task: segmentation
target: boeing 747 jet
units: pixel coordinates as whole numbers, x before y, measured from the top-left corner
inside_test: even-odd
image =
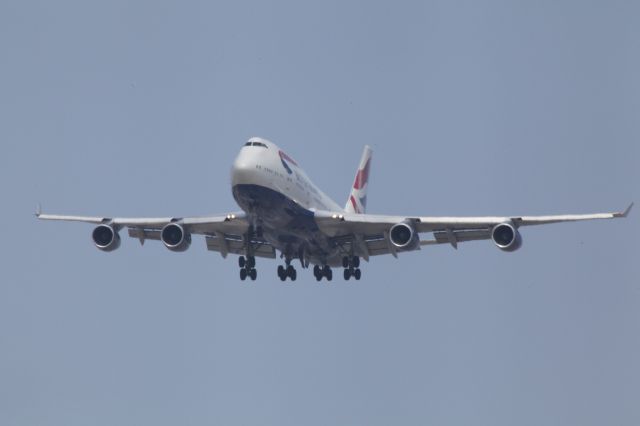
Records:
[[[232,193],[241,211],[218,216],[198,217],[132,218],[72,216],[37,213],[38,219],[85,222],[96,225],[91,235],[95,246],[106,253],[120,247],[120,231],[127,227],[129,236],[138,239],[142,245],[147,240],[160,240],[170,251],[181,252],[190,248],[193,235],[203,235],[208,250],[219,252],[225,258],[230,254],[238,255],[240,280],[257,279],[256,257],[275,259],[278,253],[283,262],[276,270],[281,281],[297,279],[294,259],[305,269],[312,265],[316,280],[333,280],[332,268],[342,267],[344,280],[361,278],[360,260],[369,261],[370,257],[388,254],[397,257],[400,252],[418,250],[427,245],[447,243],[456,248],[459,243],[474,240],[491,240],[501,251],[512,252],[521,247],[522,239],[519,230],[524,226],[596,219],[609,219],[626,217],[634,203],[621,212],[573,215],[537,216],[443,217],[374,215],[366,213],[368,181],[371,168],[372,150],[366,145],[345,207],[340,206],[315,186],[294,159],[273,143],[265,139],[256,137],[244,143],[231,169]]]

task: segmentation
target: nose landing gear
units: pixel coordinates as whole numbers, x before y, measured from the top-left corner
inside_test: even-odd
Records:
[[[358,256],[351,256],[343,258],[344,275],[344,279],[349,280],[352,276],[356,280],[360,280],[361,276],[361,271],[359,268],[360,264],[360,260]]]
[[[255,281],[257,277],[257,271],[255,268],[255,257],[251,256],[244,257],[243,255],[238,258],[238,264],[240,268],[240,279],[244,282],[248,276],[252,281]]]

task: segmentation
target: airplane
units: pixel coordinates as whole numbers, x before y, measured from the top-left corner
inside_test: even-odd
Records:
[[[448,244],[457,249],[458,243],[475,240],[491,240],[501,251],[512,252],[521,247],[522,239],[519,229],[524,226],[596,219],[624,218],[630,213],[633,203],[621,212],[570,215],[534,216],[446,217],[375,215],[366,213],[368,183],[371,167],[372,149],[365,146],[346,205],[340,206],[314,185],[296,161],[275,144],[264,138],[252,137],[244,144],[234,162],[231,171],[232,194],[242,211],[216,216],[193,217],[133,218],[75,216],[43,214],[39,206],[36,217],[43,220],[77,221],[96,225],[92,233],[92,239],[96,247],[105,252],[116,250],[122,243],[118,232],[127,227],[129,236],[138,239],[142,245],[147,240],[160,240],[170,251],[183,252],[190,247],[193,235],[203,235],[208,250],[219,252],[224,259],[230,254],[238,255],[241,281],[257,279],[256,257],[275,259],[279,253],[284,262],[277,267],[277,274],[281,281],[297,280],[297,272],[292,262],[298,259],[303,270],[313,265],[313,274],[317,281],[333,279],[333,267],[342,267],[344,280],[361,279],[360,258],[368,262],[372,256],[389,254],[397,258],[399,253],[418,250],[427,245]]]

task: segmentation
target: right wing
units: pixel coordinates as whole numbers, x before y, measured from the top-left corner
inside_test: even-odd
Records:
[[[315,218],[320,229],[326,234],[332,237],[338,246],[344,246],[345,255],[354,253],[366,259],[370,256],[386,254],[396,255],[401,250],[394,246],[390,240],[389,233],[393,226],[402,223],[408,224],[419,234],[432,232],[433,238],[420,239],[419,245],[413,249],[426,245],[448,243],[456,249],[459,242],[490,239],[492,231],[498,224],[512,224],[516,229],[522,226],[536,225],[575,221],[622,218],[627,216],[633,206],[632,202],[623,212],[568,215],[532,216],[495,216],[473,217],[394,216],[315,211]]]
[[[254,235],[247,242],[247,235],[250,225],[244,213],[233,213],[222,216],[176,218],[169,217],[159,218],[131,218],[79,216],[44,214],[38,211],[36,217],[42,220],[51,220],[81,222],[97,225],[106,225],[117,231],[127,227],[129,236],[138,239],[143,245],[146,240],[161,240],[162,229],[167,225],[173,223],[181,226],[187,234],[204,235],[208,250],[220,252],[224,258],[230,253],[235,254],[246,254],[248,244],[252,247],[253,256],[275,258],[275,249],[264,240]]]

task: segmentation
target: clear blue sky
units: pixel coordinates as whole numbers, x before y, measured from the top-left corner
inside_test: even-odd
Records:
[[[315,2],[5,1],[0,2],[0,179],[3,223],[0,250],[0,423],[4,425],[331,425],[640,425],[640,210],[625,221],[580,223],[525,229],[523,249],[506,255],[487,242],[429,248],[395,258],[377,258],[363,267],[363,281],[316,283],[310,273],[300,273],[296,284],[282,284],[276,277],[277,262],[258,260],[259,281],[239,283],[236,262],[206,251],[201,238],[183,255],[125,238],[121,250],[106,255],[91,246],[89,225],[37,222],[31,215],[38,201],[51,213],[114,215],[197,215],[237,210],[229,186],[229,167],[244,140],[258,134],[282,145],[329,195],[344,203],[364,143],[375,148],[368,208],[375,213],[449,215],[577,213],[621,209],[640,196],[640,3],[623,1],[533,1]]]

